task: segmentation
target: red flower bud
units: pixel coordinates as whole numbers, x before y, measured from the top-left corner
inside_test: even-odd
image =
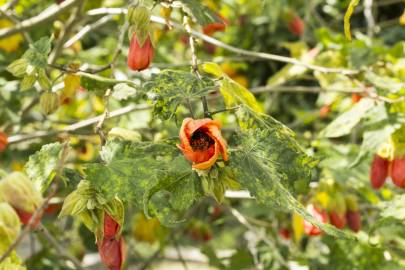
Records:
[[[104,215],[104,238],[115,238],[117,234],[120,229],[120,225],[109,215],[106,212]]]
[[[337,213],[337,212],[332,210],[329,214],[329,219],[331,224],[340,229],[344,228],[344,227],[346,224],[346,217],[344,213],[342,214]]]
[[[217,14],[220,20],[221,21],[210,23],[208,24],[203,27],[203,33],[206,35],[211,36],[215,33],[220,31],[223,32],[224,32],[228,23],[228,20],[222,16],[218,14]]]
[[[8,138],[7,136],[4,132],[0,131],[0,153],[4,151],[7,147],[8,143]]]
[[[287,240],[291,239],[291,231],[288,229],[284,228],[280,228],[278,232],[278,235],[282,237],[283,239]]]
[[[123,237],[121,237],[118,241],[114,238],[105,238],[100,242],[102,243],[98,243],[99,255],[100,253],[101,260],[106,267],[110,270],[121,270],[125,259],[125,245]]]
[[[401,188],[405,188],[405,156],[401,157],[403,158],[396,158],[392,161],[391,172],[391,177],[395,185]]]
[[[357,232],[361,229],[361,215],[359,211],[356,211],[348,210],[346,213],[347,224],[352,231]]]
[[[297,15],[295,15],[292,20],[291,19],[288,23],[288,29],[293,35],[298,36],[302,35],[305,26],[303,20]]]
[[[359,102],[362,98],[362,96],[356,93],[352,93],[351,99],[352,97],[352,103],[355,104]]]
[[[314,217],[314,218],[323,223],[326,223],[327,221],[327,215],[326,211],[318,209],[318,208],[311,204],[307,207],[308,212]],[[320,235],[322,232],[319,228],[308,221],[306,220],[304,220],[304,230],[307,235],[313,236]]]
[[[19,217],[20,220],[22,224],[27,225],[28,225],[29,221],[30,221],[32,216],[33,216],[33,213],[30,213],[23,210],[22,209],[14,208]],[[42,215],[40,214],[41,215],[37,215],[37,217],[32,224],[31,227],[33,229],[37,228],[40,222]]]
[[[325,105],[321,107],[319,112],[321,120],[322,119],[323,119],[327,117],[328,117],[329,113],[330,113],[331,109],[329,105]]]
[[[140,71],[145,69],[148,68],[154,56],[153,46],[152,45],[151,40],[149,34],[148,36],[141,48],[138,40],[136,36],[136,34],[134,34],[131,39],[129,51],[127,61],[128,67],[136,71]]]
[[[371,184],[374,189],[378,189],[382,187],[384,184],[388,175],[389,165],[389,161],[386,159],[378,155],[375,155],[373,160],[372,163],[370,173],[370,180]]]
[[[211,168],[221,154],[223,159],[227,161],[228,159],[226,142],[222,137],[220,130],[221,125],[219,121],[210,119],[201,119],[195,120],[191,118],[187,118],[183,120],[179,135],[181,144],[177,146],[183,153],[186,158],[193,163],[192,167],[196,169],[205,170]]]

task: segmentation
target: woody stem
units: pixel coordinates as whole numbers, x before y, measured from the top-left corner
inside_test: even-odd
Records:
[[[191,53],[191,61],[192,71],[197,77],[197,78],[201,79],[201,77],[198,70],[198,59],[196,54],[195,43],[195,38],[192,34],[192,30],[190,24],[190,19],[187,15],[183,15],[183,24],[185,29],[189,36],[189,42]],[[207,100],[205,96],[204,96],[200,98],[203,106],[204,116],[205,117],[211,118],[211,116],[208,108],[208,104]]]

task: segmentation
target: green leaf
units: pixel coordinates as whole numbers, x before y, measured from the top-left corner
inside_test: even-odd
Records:
[[[38,190],[44,193],[51,183],[55,176],[61,161],[61,155],[63,151],[64,145],[60,143],[53,143],[42,146],[41,150],[30,156],[28,161],[25,166],[25,170],[27,174],[34,183]]]
[[[301,65],[287,64],[282,68],[270,77],[267,81],[267,86],[276,86],[284,84],[290,80],[294,80],[299,78],[307,72],[309,69]],[[297,42],[293,43],[288,43],[283,46],[287,47],[291,52],[292,57],[297,58],[302,62],[312,64],[315,57],[318,53],[318,49],[316,48],[312,50],[308,51],[307,45],[302,42]]]
[[[291,191],[287,188],[291,180],[302,181],[308,181],[309,171],[309,167],[305,157],[296,159],[283,151],[286,149],[281,147],[277,144],[284,144],[279,141],[273,141],[271,130],[263,130],[258,130],[239,135],[239,149],[230,158],[232,165],[236,171],[236,177],[239,182],[250,191],[251,194],[261,203],[274,209],[293,211],[299,214],[305,219],[330,235],[340,238],[355,239],[352,234],[339,230],[328,224],[324,224],[313,217],[297,199],[295,199]],[[285,155],[290,159],[290,163],[287,162]],[[299,170],[295,167],[299,165]]]
[[[115,99],[120,100],[125,100],[132,97],[136,96],[137,92],[135,88],[132,87],[125,83],[119,83],[114,86],[112,95]]]
[[[191,168],[191,164],[185,160],[183,156],[179,156],[179,151],[175,146],[164,143],[136,142],[114,140],[108,142],[101,152],[101,156],[105,164],[94,163],[87,166],[85,171],[86,175],[86,179],[103,192],[107,199],[117,195],[123,200],[131,203],[136,207],[140,209],[144,209],[145,215],[150,214],[159,218],[162,223],[168,225],[172,225],[180,220],[187,209],[191,206],[194,201],[202,196],[199,179]]]
[[[164,120],[169,119],[175,115],[178,107],[182,102],[186,102],[187,99],[193,99],[201,97],[205,95],[214,88],[214,84],[212,80],[205,77],[199,78],[190,72],[167,70],[165,70],[160,73],[155,75],[152,79],[144,84],[144,89],[148,94],[154,105],[153,114]]]
[[[220,87],[220,91],[224,99],[225,103],[228,108],[233,107],[239,105],[244,105],[250,107],[253,111],[263,113],[263,109],[254,96],[250,91],[227,76],[218,65],[214,63],[208,62],[209,63],[204,63],[203,67],[204,71],[213,75],[219,78],[223,78],[220,81],[221,86]]]
[[[201,1],[195,0],[179,0],[182,2],[183,6],[183,10],[194,19],[197,23],[201,25],[205,25],[218,21],[218,17],[208,8],[202,4],[201,5]]]
[[[230,107],[242,104],[249,106],[253,110],[257,112],[263,112],[263,110],[252,93],[247,89],[241,85],[226,76],[221,82],[220,92],[224,98],[227,107]]]
[[[266,169],[265,174],[258,166],[257,174],[257,178],[262,178],[269,173],[275,181],[279,181],[293,193],[305,193],[308,188],[308,184],[310,180],[311,170],[314,165],[312,158],[305,154],[294,139],[280,130],[280,127],[270,122],[267,122],[267,127],[259,128],[238,134],[236,137],[236,143],[238,146],[236,156],[231,158],[237,160],[234,164],[235,170],[245,171],[250,171],[252,165],[255,165],[254,160],[260,160],[260,164]],[[241,179],[236,176],[238,182]]]
[[[47,60],[51,47],[50,39],[48,37],[44,37],[29,46],[31,47],[24,53],[24,54],[22,58],[26,59],[30,65],[34,67],[41,68],[43,69],[47,67]]]
[[[349,134],[353,128],[357,125],[370,109],[374,107],[374,101],[369,98],[363,98],[351,108],[347,111],[342,114],[338,117],[332,122],[321,132],[321,136],[329,138],[333,138],[343,136]]]
[[[344,30],[346,38],[350,41],[352,40],[351,36],[350,25],[350,19],[354,11],[355,7],[359,4],[360,0],[351,0],[350,2],[347,10],[344,17]]]
[[[51,49],[51,41],[49,37],[43,37],[31,45],[30,44],[30,48],[36,51],[41,54],[46,55],[47,55],[50,53]]]
[[[367,117],[365,123],[365,130],[363,134],[363,139],[360,150],[356,159],[350,166],[353,167],[357,165],[367,154],[372,153],[376,153],[381,145],[389,140],[392,134],[402,126],[395,117],[391,118],[389,114],[386,112],[386,108],[383,104],[379,104],[367,113]]]
[[[380,213],[381,216],[385,218],[389,218],[390,217],[399,220],[405,220],[405,195],[397,195],[391,200],[386,202],[382,202],[379,206],[383,209]]]
[[[89,91],[98,91],[103,92],[109,88],[112,88],[115,83],[114,81],[111,81],[107,78],[95,75],[94,76],[89,74],[91,76],[83,76],[83,74],[81,74],[80,79],[80,85],[85,89]]]

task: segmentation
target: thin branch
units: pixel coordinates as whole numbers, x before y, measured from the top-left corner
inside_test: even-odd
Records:
[[[200,79],[201,77],[198,70],[198,59],[196,54],[195,43],[195,39],[193,35],[192,34],[192,29],[190,24],[190,20],[191,20],[188,15],[184,14],[183,18],[183,22],[184,28],[187,33],[189,36],[189,43],[191,54],[191,64],[192,72]],[[202,95],[201,100],[203,106],[204,116],[204,117],[208,117],[211,118],[208,107],[208,103],[206,97]],[[191,110],[190,113],[191,113],[193,118],[194,118],[193,113]],[[166,19],[165,23],[169,24],[169,23]],[[190,102],[187,98],[187,102],[190,103]]]
[[[57,186],[56,184],[52,184],[48,195],[44,200],[42,203],[36,210],[33,214],[28,223],[25,227],[21,232],[17,238],[8,248],[2,255],[0,258],[0,264],[4,261],[21,242],[28,233],[30,232],[31,228],[35,222],[37,220],[42,216],[43,212],[46,208],[48,205],[49,201],[55,194],[57,190]]]
[[[273,251],[274,249],[274,255],[276,256],[280,263],[287,267],[289,267],[288,266],[284,259],[278,251],[276,246],[274,242],[267,237],[263,231],[259,231],[255,226],[251,225],[247,219],[236,209],[232,207],[228,206],[227,205],[227,209],[231,215],[235,217],[237,221],[253,233],[260,239],[268,245]]]
[[[81,29],[78,33],[69,39],[63,46],[64,48],[68,48],[78,41],[84,36],[88,33],[102,26],[113,19],[113,15],[110,15],[103,17],[98,20],[92,24],[88,25],[87,25]]]
[[[75,268],[81,270],[85,270],[85,269],[81,264],[81,263],[76,257],[72,256],[66,252],[66,248],[64,247],[60,244],[58,242],[52,235],[44,225],[40,223],[39,226],[39,231],[46,239],[56,250],[58,253],[58,255],[70,261],[74,264]]]
[[[39,25],[47,22],[52,20],[58,16],[62,13],[74,6],[83,0],[67,0],[59,5],[55,4],[52,5],[41,13],[33,17],[23,21],[19,25],[10,28],[0,29],[0,39],[10,36],[14,34],[29,30],[34,28]]]
[[[175,237],[172,234],[171,236],[171,240],[173,241],[176,252],[177,252],[178,258],[183,266],[184,270],[188,270],[188,267],[186,261],[184,259],[180,249],[179,244]]]
[[[373,0],[364,0],[364,15],[366,19],[367,25],[367,36],[372,38],[374,34],[375,26],[375,22],[373,14]]]
[[[234,111],[239,109],[241,107],[239,106],[234,106],[234,107],[222,109],[210,112],[209,111],[209,115],[213,116],[212,115],[224,112]]]
[[[105,121],[108,117],[109,115],[109,111],[108,107],[109,103],[109,99],[112,91],[110,90],[112,89],[107,89],[105,94],[104,97],[104,105],[105,107],[104,112],[101,117],[95,128],[95,132],[99,135],[101,143],[101,145],[104,145],[106,141],[106,137],[102,129],[103,125]]]
[[[6,9],[0,9],[0,13],[5,17],[11,21],[18,27],[20,25],[20,21],[14,15],[7,12]],[[30,36],[27,31],[22,31],[22,34],[25,40],[29,43],[33,43],[33,41],[31,37]]]
[[[74,26],[80,21],[82,12],[86,2],[86,0],[81,0],[83,1],[78,2],[76,9],[72,14],[68,20],[68,21],[57,42],[56,45],[51,53],[48,58],[48,63],[50,64],[54,64],[61,53],[64,47],[64,44],[66,40],[70,34],[73,30]]]
[[[302,62],[294,58],[272,54],[260,52],[253,52],[248,50],[240,49],[224,43],[218,40],[193,29],[191,29],[191,34],[209,43],[217,46],[229,51],[242,55],[281,62],[293,64],[303,66],[309,69],[317,71],[324,73],[338,73],[346,75],[352,75],[357,74],[361,71],[341,68],[329,68]],[[87,12],[87,15],[92,16],[96,16],[108,14],[126,14],[127,10],[122,8],[101,8],[97,9],[94,9]],[[151,21],[161,24],[165,24],[168,22],[164,20],[166,19],[156,16],[151,16]],[[178,29],[182,29],[183,28],[179,23],[169,22],[172,26]]]
[[[6,3],[2,6],[0,8],[1,11],[7,11],[11,9],[16,5],[18,4],[19,0],[12,0]]]
[[[98,123],[103,116],[102,115],[96,117],[90,118],[68,126],[60,130],[42,131],[34,132],[30,134],[23,134],[11,136],[8,138],[9,144],[14,144],[33,139],[47,137],[55,135],[62,133],[68,133]],[[148,110],[152,108],[150,105],[144,104],[139,105],[130,105],[117,110],[113,111],[108,115],[107,119],[121,116],[131,112],[137,111]]]

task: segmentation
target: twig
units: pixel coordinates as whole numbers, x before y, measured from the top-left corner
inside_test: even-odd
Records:
[[[14,23],[18,27],[20,25],[20,21],[12,14],[10,14],[5,10],[7,9],[0,9],[0,13],[5,17]],[[29,43],[33,43],[33,41],[31,37],[30,36],[27,31],[23,31],[22,34],[23,35],[25,40]]]
[[[367,25],[367,36],[372,38],[374,34],[375,25],[375,21],[373,15],[373,9],[372,11],[373,5],[373,0],[364,0],[364,15],[366,19]]]
[[[93,73],[97,73],[114,67],[116,62],[122,51],[123,46],[126,33],[129,27],[130,26],[128,21],[126,19],[125,22],[123,26],[121,27],[119,35],[118,40],[117,46],[112,59],[110,63],[106,65],[99,68],[93,70],[89,70],[88,72]]]
[[[179,245],[177,241],[173,235],[171,235],[171,238],[174,244],[178,257],[178,258],[182,264],[184,269],[184,270],[188,270],[188,267],[186,262],[183,257],[183,256],[179,247]]]
[[[19,25],[10,28],[0,29],[0,39],[10,36],[14,34],[18,33],[32,29],[41,24],[52,20],[61,14],[83,0],[67,0],[59,5],[55,4],[52,5],[41,13],[36,16],[23,21]]]
[[[189,43],[191,54],[191,64],[192,72],[200,79],[201,77],[198,70],[198,59],[196,54],[195,43],[195,39],[192,33],[192,29],[190,23],[190,19],[188,15],[184,14],[183,18],[183,22],[184,28],[188,34],[189,36]],[[204,116],[204,117],[208,117],[211,118],[208,107],[208,103],[206,97],[202,95],[201,100],[203,106]],[[189,100],[186,101],[189,103]],[[192,111],[191,114],[193,114]]]
[[[100,119],[95,128],[95,133],[99,134],[101,145],[104,145],[106,141],[106,137],[102,129],[102,127],[106,119],[108,118],[109,114],[108,106],[109,104],[109,98],[111,94],[111,89],[107,89],[105,94],[104,97],[104,105],[105,107],[104,112]]]
[[[100,27],[110,21],[113,17],[113,15],[109,15],[104,17],[103,17],[92,24],[88,25],[87,25],[81,29],[78,33],[69,39],[63,46],[64,48],[68,48],[73,45],[73,44],[79,40],[88,33]]]
[[[48,63],[50,64],[54,64],[62,51],[63,50],[65,41],[73,30],[74,26],[80,21],[81,15],[82,12],[86,2],[86,0],[81,0],[83,1],[78,2],[76,9],[72,14],[69,19],[57,42],[56,45],[51,53],[48,58]]]
[[[6,3],[2,6],[0,8],[1,11],[6,11],[13,8],[14,6],[18,4],[19,0],[12,0]]]
[[[229,51],[242,55],[281,62],[293,64],[303,66],[309,69],[317,71],[324,73],[338,73],[346,75],[352,75],[357,74],[361,71],[339,68],[330,68],[306,63],[298,60],[294,58],[272,54],[260,52],[253,52],[248,50],[240,49],[224,43],[218,40],[193,29],[191,29],[191,34],[209,43],[222,48]],[[97,9],[94,9],[87,12],[87,15],[92,16],[96,16],[108,14],[126,14],[127,10],[123,8],[101,8]],[[167,24],[167,21],[163,18],[156,16],[151,16],[151,21],[161,24]],[[169,22],[172,26],[178,29],[182,29],[183,28],[179,23]]]
[[[214,111],[210,112],[209,111],[209,115],[211,115],[212,117],[212,115],[224,112],[233,111],[237,110],[241,107],[239,106],[234,106],[236,107],[227,108]]]
[[[58,187],[57,183],[53,182],[49,189],[49,193],[42,203],[35,211],[28,222],[15,241],[12,243],[1,257],[0,259],[0,263],[6,259],[16,247],[20,244],[23,239],[29,232],[33,226],[35,222],[40,219],[48,205],[51,198],[53,198],[57,191]],[[63,146],[60,160],[59,161],[55,170],[56,172],[54,179],[58,179],[62,172],[65,161],[67,157],[68,144],[66,142]]]
[[[30,134],[24,134],[11,136],[8,138],[9,144],[13,144],[33,139],[52,136],[58,134],[63,133],[67,133],[98,123],[103,116],[102,115],[96,117],[90,118],[68,126],[60,130],[42,131],[35,132]],[[130,105],[114,111],[110,112],[107,118],[108,119],[121,116],[131,112],[138,111],[147,110],[153,108],[149,105],[145,104],[139,105]]]
[[[33,214],[28,223],[25,227],[21,232],[17,238],[8,248],[2,255],[0,258],[0,264],[8,257],[15,248],[19,245],[26,235],[30,232],[31,228],[35,222],[37,220],[40,218],[48,204],[50,199],[54,196],[57,190],[57,186],[56,184],[52,184],[48,195],[44,200],[42,203],[36,210]]]
[[[66,248],[65,248],[58,243],[58,242],[52,235],[45,226],[41,223],[39,225],[39,231],[47,240],[56,250],[58,253],[58,255],[70,261],[75,265],[76,269],[85,270],[85,269],[81,264],[81,263],[76,257],[72,256],[66,252]]]
[[[260,232],[255,226],[251,225],[247,219],[236,209],[232,207],[228,206],[227,205],[227,209],[236,219],[236,220],[250,231],[255,234],[273,250],[275,251],[275,255],[281,264],[282,264],[287,267],[289,267],[288,266],[284,259],[278,251],[276,246],[273,241],[272,241],[266,236],[264,232]]]
[[[160,248],[158,249],[139,267],[139,270],[143,270],[148,269],[149,265],[161,255],[161,250]]]

